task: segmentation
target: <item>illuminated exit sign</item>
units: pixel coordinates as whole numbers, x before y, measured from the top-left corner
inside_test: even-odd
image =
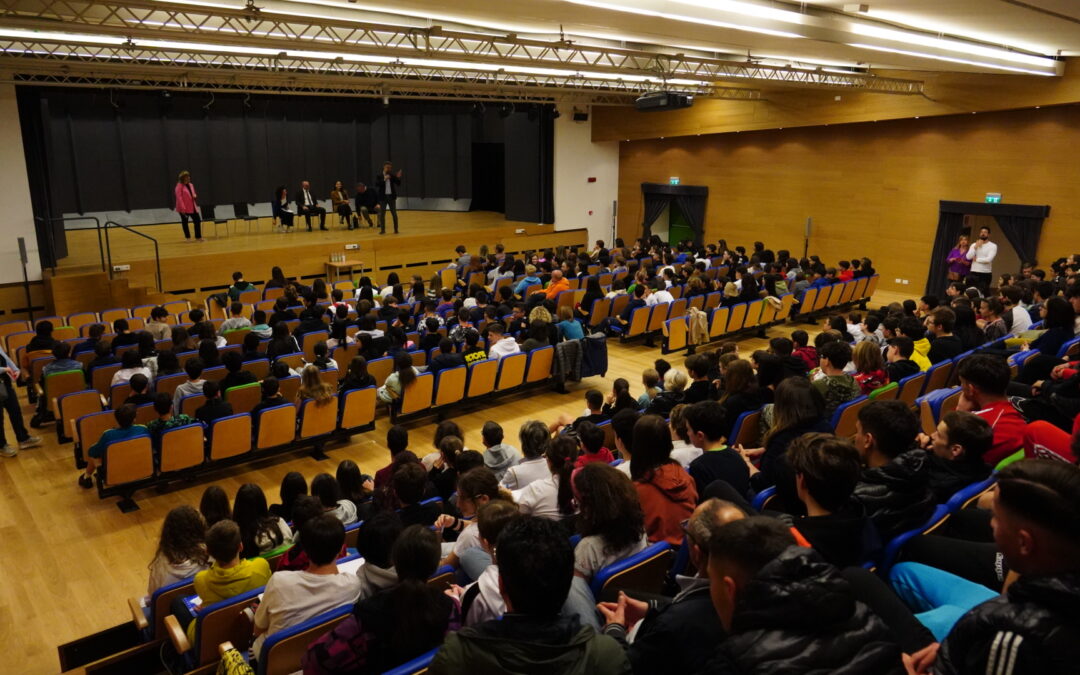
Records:
[[[1001,193],[986,193],[985,198],[985,203],[1001,203],[1002,196]]]
[[[679,185],[680,183],[680,178],[678,177],[670,177],[669,180],[669,184],[672,185]]]

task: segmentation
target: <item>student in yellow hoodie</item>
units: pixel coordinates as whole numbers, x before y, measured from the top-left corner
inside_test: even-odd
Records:
[[[924,326],[917,318],[911,317],[905,317],[901,322],[899,329],[901,334],[908,337],[913,341],[914,347],[914,351],[910,357],[919,367],[921,371],[927,371],[932,365],[928,357],[930,346],[930,342],[926,336],[926,330]]]
[[[202,607],[230,598],[266,585],[271,575],[268,561],[263,558],[241,559],[240,554],[242,545],[239,527],[233,520],[223,520],[214,524],[208,531],[206,537],[207,550],[214,562],[209,569],[195,574],[194,588],[200,599]],[[191,619],[187,626],[188,639],[193,645],[195,640],[195,621]],[[183,623],[186,617],[176,616]]]

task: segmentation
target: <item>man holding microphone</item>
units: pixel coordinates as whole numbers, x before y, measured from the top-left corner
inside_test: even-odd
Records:
[[[381,175],[377,178],[376,184],[380,190],[380,199],[381,207],[379,215],[380,234],[385,234],[385,222],[387,210],[392,213],[394,226],[394,233],[398,234],[398,218],[396,210],[396,201],[403,171],[399,169],[395,174],[393,170],[392,163],[388,161],[383,164]]]
[[[978,240],[969,247],[966,258],[972,262],[969,274],[973,279],[981,294],[985,296],[989,291],[990,286],[993,281],[992,272],[992,263],[997,253],[997,245],[990,241],[990,227],[984,226],[980,228]]]

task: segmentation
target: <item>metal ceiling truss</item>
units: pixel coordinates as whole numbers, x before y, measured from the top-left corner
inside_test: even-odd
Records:
[[[143,0],[0,0],[0,26],[43,31],[62,31],[128,38],[253,47],[281,50],[324,51],[400,59],[432,59],[523,67],[588,71],[651,78],[647,82],[605,80],[608,89],[639,92],[671,90],[703,96],[734,98],[725,87],[673,84],[669,80],[693,80],[707,83],[726,82],[855,90],[879,93],[921,95],[923,82],[877,76],[871,73],[841,73],[757,64],[681,54],[671,54],[606,46],[581,45],[568,40],[550,41],[445,29],[439,26],[417,28],[338,19],[299,17],[253,6],[232,9]],[[568,73],[562,78],[589,77]],[[540,80],[535,86],[553,86]]]

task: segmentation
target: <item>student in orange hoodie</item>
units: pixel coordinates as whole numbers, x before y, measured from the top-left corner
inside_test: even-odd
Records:
[[[697,491],[694,481],[678,462],[670,458],[672,443],[669,427],[662,417],[655,415],[643,415],[634,426],[630,470],[645,516],[646,533],[650,542],[666,541],[673,546],[681,545],[683,537],[681,523],[690,517],[697,503]]]

